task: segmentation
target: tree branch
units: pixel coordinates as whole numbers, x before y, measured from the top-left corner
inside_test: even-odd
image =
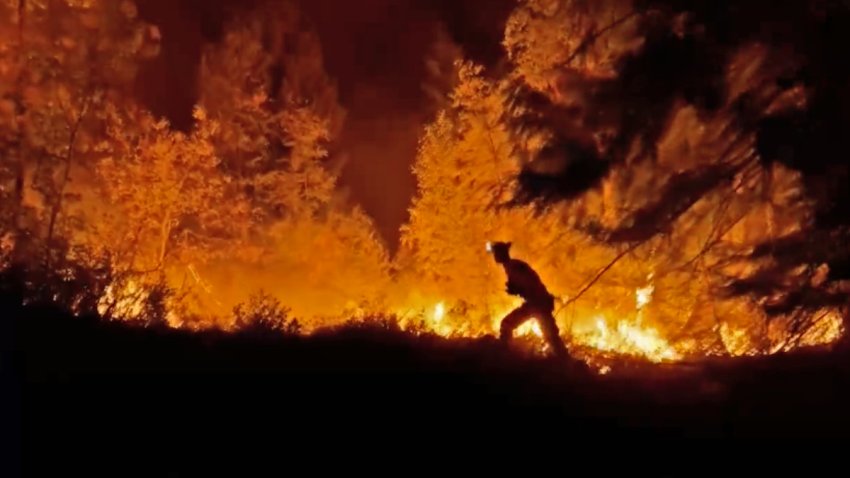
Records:
[[[577,301],[589,290],[612,268],[623,258],[644,243],[644,241],[634,243],[615,257],[612,261],[600,270],[577,294],[568,300],[556,311],[555,315],[556,315],[569,305]]]
[[[640,14],[641,13],[636,10],[612,22],[601,29],[588,33],[586,36],[564,63],[564,65],[569,65],[580,55],[601,37],[607,33]]]
[[[88,111],[91,99],[91,93],[85,99],[79,115],[71,128],[68,142],[67,151],[64,160],[64,171],[51,213],[50,219],[48,227],[47,242],[49,248],[53,237],[57,220],[62,207],[64,192],[70,177],[71,166],[74,158],[74,150],[78,133]]]

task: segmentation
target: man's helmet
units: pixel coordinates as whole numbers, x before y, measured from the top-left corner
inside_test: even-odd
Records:
[[[508,256],[509,254],[512,243],[508,242],[488,242],[486,247],[488,252],[492,253],[496,257],[504,256]]]

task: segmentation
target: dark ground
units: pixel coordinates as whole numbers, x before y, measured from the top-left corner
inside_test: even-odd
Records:
[[[279,464],[300,458],[293,445],[328,451],[334,447],[369,446],[378,454],[384,445],[409,446],[414,454],[471,454],[477,444],[500,440],[503,446],[541,442],[566,447],[571,440],[608,447],[613,443],[644,444],[661,439],[850,437],[850,370],[847,353],[840,350],[763,359],[684,366],[630,365],[602,378],[580,365],[529,358],[506,352],[487,340],[455,341],[407,335],[377,326],[350,327],[305,338],[252,339],[245,337],[132,328],[118,324],[66,317],[47,309],[6,310],[3,316],[3,426],[13,444],[4,448],[12,471],[63,477],[71,470],[89,470],[113,462],[147,467],[161,477],[177,463],[193,467],[196,460],[215,467],[215,459],[238,456],[244,449]],[[45,470],[61,468],[60,476]]]

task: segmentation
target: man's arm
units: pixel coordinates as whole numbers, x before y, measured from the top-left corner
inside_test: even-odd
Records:
[[[538,275],[527,263],[517,260],[512,260],[505,268],[508,276],[507,287],[507,292],[512,295],[520,296],[526,298],[546,294],[548,294]]]

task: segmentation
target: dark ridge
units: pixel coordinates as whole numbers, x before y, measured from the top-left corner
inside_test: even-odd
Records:
[[[80,456],[96,452],[105,462],[127,460],[162,469],[173,460],[185,463],[196,453],[223,447],[233,454],[255,446],[280,447],[289,441],[331,434],[335,440],[354,440],[372,433],[378,442],[393,437],[418,444],[433,434],[446,440],[493,438],[495,432],[527,437],[546,432],[554,443],[565,443],[578,436],[591,441],[639,441],[677,438],[846,437],[850,432],[850,367],[844,349],[758,359],[660,366],[621,362],[610,376],[599,376],[578,363],[532,358],[504,350],[493,340],[448,340],[431,336],[414,336],[375,320],[324,331],[310,337],[284,336],[261,337],[135,327],[88,318],[70,317],[53,308],[19,307],[4,297],[4,335],[3,350],[4,408],[22,438],[25,467],[39,471],[59,465],[67,471],[72,462],[42,459],[46,456]]]

